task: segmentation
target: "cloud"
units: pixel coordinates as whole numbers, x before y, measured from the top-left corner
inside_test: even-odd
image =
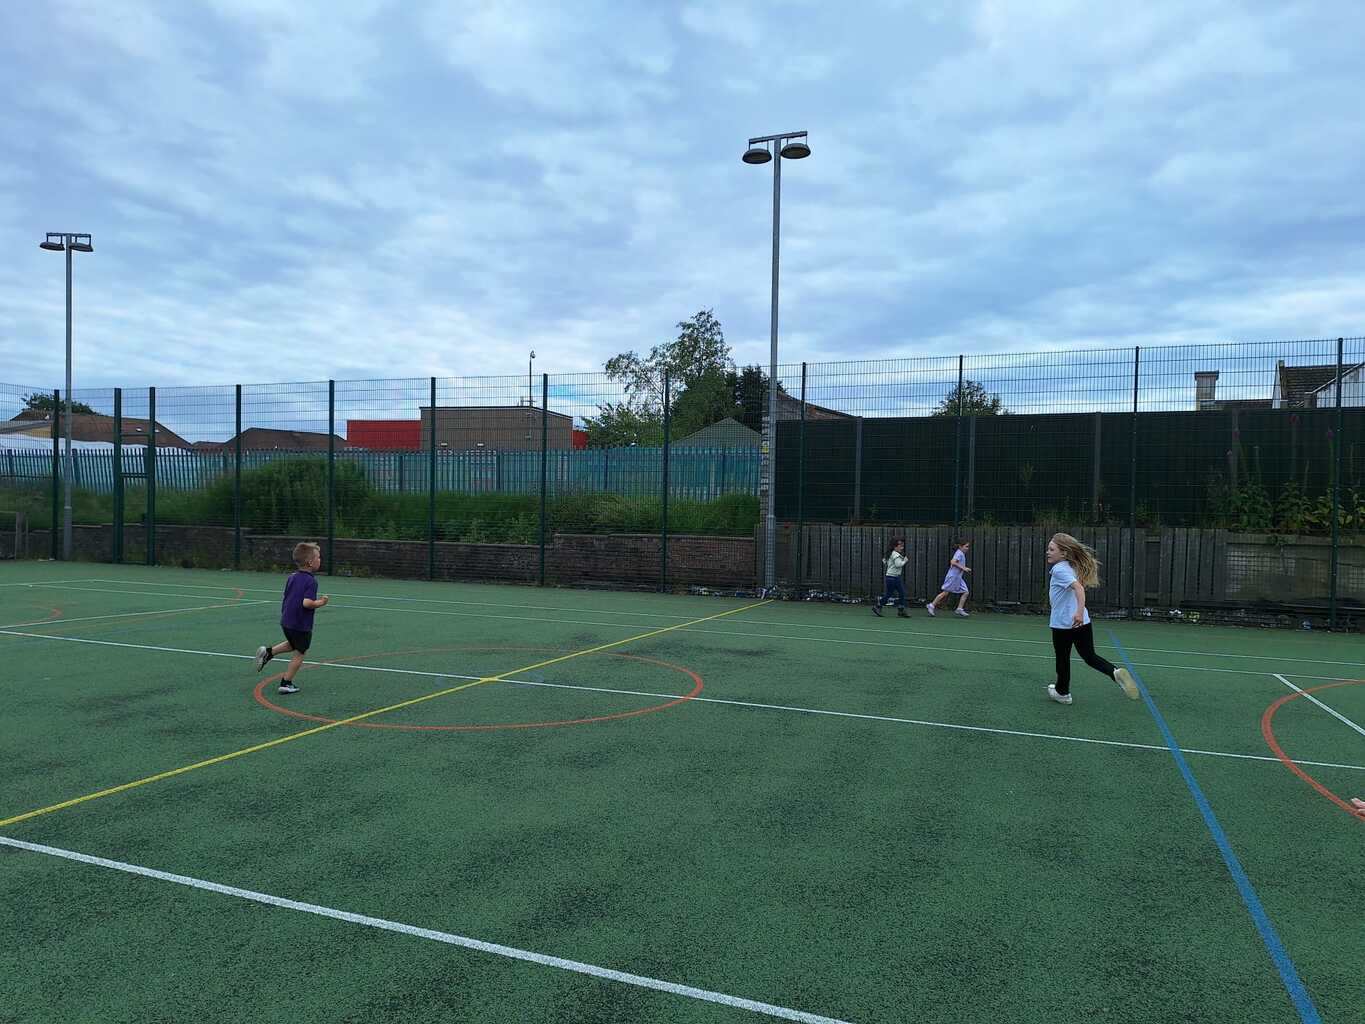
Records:
[[[649,349],[699,308],[715,308],[740,364],[768,362],[772,170],[738,161],[748,136],[809,129],[813,157],[783,166],[780,346],[783,363],[874,360],[1365,332],[1365,117],[1355,99],[1364,80],[1351,38],[1324,8],[1154,3],[1123,12],[1077,3],[985,3],[923,10],[872,2],[855,18],[821,3],[548,5],[222,0],[191,7],[62,1],[17,9],[0,44],[1,130],[8,142],[0,179],[0,353],[14,378],[61,379],[64,285],[61,261],[35,248],[43,230],[90,230],[97,250],[75,265],[78,382],[145,387],[278,379],[484,376],[517,380],[532,347],[540,370],[597,375],[617,351]]]

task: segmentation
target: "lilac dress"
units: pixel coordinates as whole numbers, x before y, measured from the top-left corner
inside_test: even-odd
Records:
[[[966,566],[966,551],[960,547],[954,555],[942,586],[944,592],[955,594],[967,594],[969,591],[965,580],[963,571]]]

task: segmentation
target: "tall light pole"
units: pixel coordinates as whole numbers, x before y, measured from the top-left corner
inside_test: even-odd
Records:
[[[803,159],[811,154],[806,132],[802,131],[748,139],[748,148],[742,158],[745,163],[758,165],[773,162],[773,207],[772,272],[770,325],[770,369],[768,387],[768,411],[764,442],[766,453],[764,476],[766,492],[764,562],[764,587],[770,589],[775,586],[775,467],[777,428],[777,384],[780,205],[781,164],[783,159]]]
[[[64,507],[63,530],[63,559],[69,561],[72,556],[72,499],[73,477],[72,446],[72,252],[93,252],[90,234],[48,232],[40,247],[46,251],[66,252],[66,358],[64,435],[65,439],[65,455],[63,473]]]

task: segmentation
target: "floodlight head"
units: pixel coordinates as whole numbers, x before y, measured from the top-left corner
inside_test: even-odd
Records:
[[[53,241],[50,237],[40,244],[40,248],[48,251],[61,252],[65,251],[65,244],[59,241]]]
[[[743,155],[742,159],[746,164],[760,165],[769,162],[772,158],[772,154],[766,146],[750,146]]]
[[[93,252],[93,247],[89,241],[78,242],[74,241],[70,245],[71,251],[86,253]]]
[[[781,157],[788,159],[802,159],[807,157],[811,154],[811,150],[805,139],[794,139],[789,141],[781,148],[780,153]]]

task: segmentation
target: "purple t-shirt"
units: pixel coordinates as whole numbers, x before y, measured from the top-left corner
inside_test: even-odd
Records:
[[[307,608],[303,605],[304,599],[318,599],[318,586],[315,576],[310,572],[300,570],[291,574],[287,580],[282,601],[281,620],[282,627],[296,631],[309,632],[313,630],[315,609]]]

